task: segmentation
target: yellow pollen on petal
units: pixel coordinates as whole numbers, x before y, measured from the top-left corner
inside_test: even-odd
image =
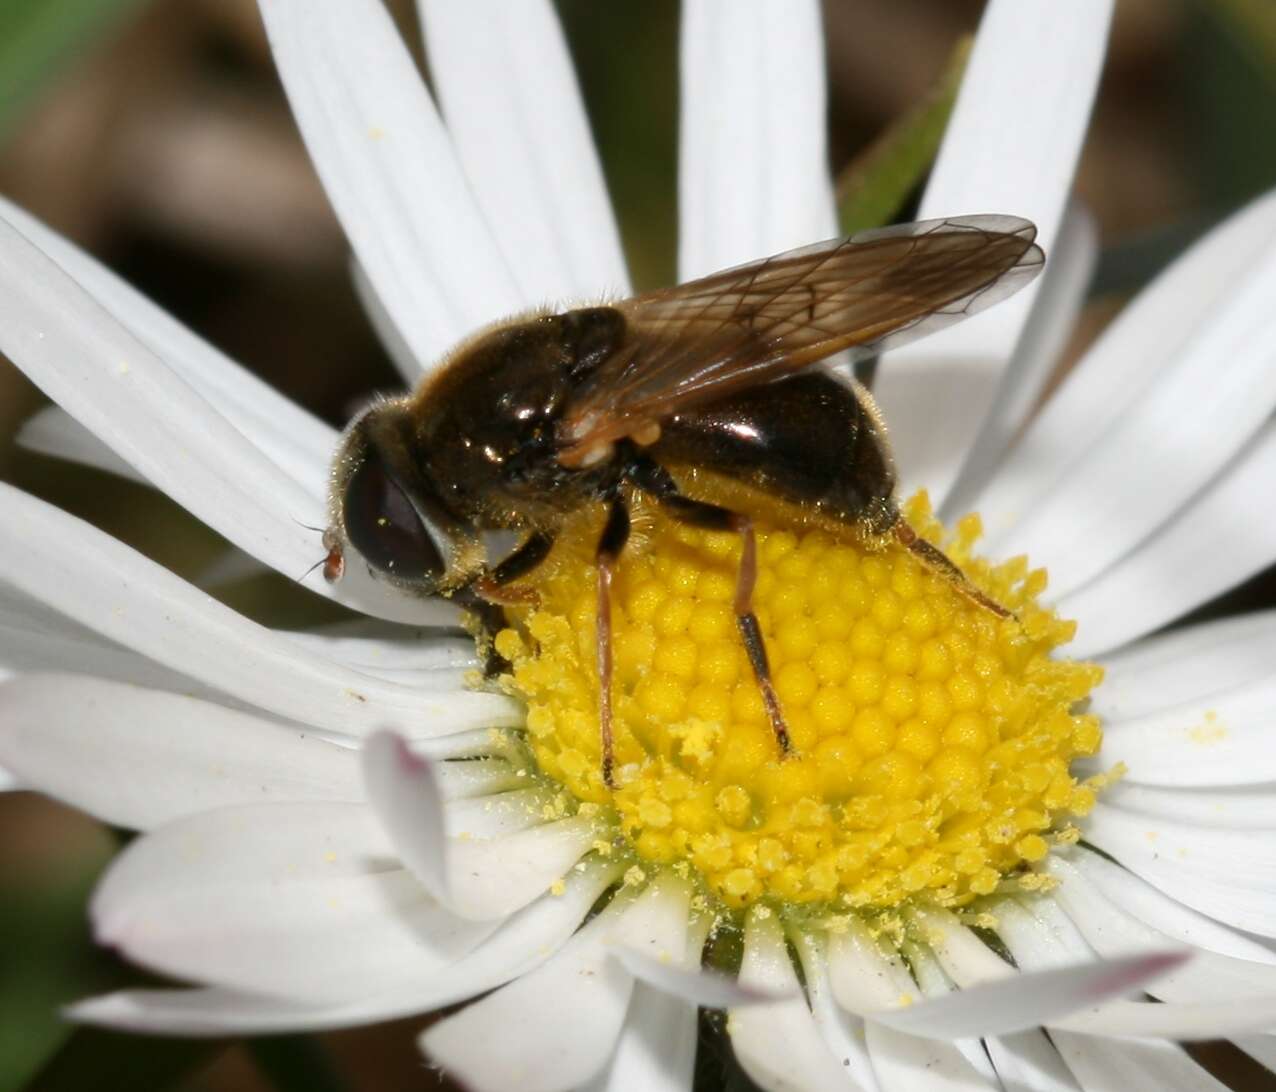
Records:
[[[731,608],[741,547],[737,535],[694,529],[645,508],[635,515],[635,537],[615,569],[612,588],[614,791],[602,779],[596,644],[595,522],[581,527],[531,579],[540,604],[510,608],[511,628],[498,635],[495,648],[514,665],[509,687],[528,703],[527,742],[540,770],[584,806],[611,807],[617,817],[619,841],[640,861],[625,874],[630,884],[662,865],[693,871],[720,902],[740,909],[761,899],[886,911],[907,901],[961,907],[1013,877],[1022,882],[1054,846],[1077,840],[1073,819],[1090,811],[1097,791],[1120,772],[1077,781],[1071,761],[1099,751],[1101,725],[1079,706],[1103,675],[1099,667],[1052,656],[1076,628],[1037,602],[1046,578],[1020,558],[996,565],[972,556],[980,520],[968,516],[946,535],[922,493],[905,507],[909,523],[961,567],[975,586],[1015,615],[1000,619],[901,548],[779,514],[770,522],[756,520],[758,573],[753,602],[794,751],[782,756]]]

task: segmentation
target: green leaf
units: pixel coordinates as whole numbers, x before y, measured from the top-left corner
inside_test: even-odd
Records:
[[[840,229],[846,234],[891,222],[934,161],[951,113],[974,39],[967,35],[958,42],[941,77],[921,101],[893,122],[885,132],[843,170],[836,182]]]
[[[58,70],[86,48],[96,37],[109,31],[128,13],[139,5],[143,0],[0,0],[0,138],[4,137],[34,96]]]

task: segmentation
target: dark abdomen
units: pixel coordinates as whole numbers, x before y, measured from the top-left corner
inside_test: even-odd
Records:
[[[664,464],[697,466],[775,497],[821,511],[826,516],[845,523],[867,523],[884,532],[893,521],[894,470],[884,436],[872,411],[864,406],[850,385],[818,370],[758,387],[667,420],[650,454]]]

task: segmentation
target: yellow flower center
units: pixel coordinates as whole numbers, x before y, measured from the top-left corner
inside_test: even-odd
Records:
[[[739,536],[694,529],[645,510],[616,572],[612,593],[614,726],[617,788],[610,791],[601,779],[594,574],[588,547],[597,531],[590,523],[534,578],[540,604],[512,611],[515,627],[498,636],[497,649],[514,664],[512,687],[528,703],[528,739],[539,769],[582,802],[613,806],[624,838],[647,863],[693,865],[708,889],[731,907],[761,899],[885,909],[912,898],[949,906],[965,904],[1046,855],[1050,838],[1075,838],[1067,819],[1091,809],[1095,784],[1079,784],[1069,771],[1072,758],[1096,753],[1102,737],[1096,717],[1075,710],[1102,676],[1100,667],[1050,657],[1075,629],[1036,602],[1047,580],[1020,558],[998,565],[971,558],[979,517],[964,518],[946,543],[923,493],[906,507],[910,524],[954,559],[978,587],[1017,616],[999,620],[896,545],[875,548],[858,538],[779,519],[757,527],[759,564],[754,603],[794,752],[782,757],[739,635],[732,606],[740,551]]]

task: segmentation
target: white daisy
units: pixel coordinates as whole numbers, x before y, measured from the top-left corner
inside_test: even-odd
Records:
[[[128,991],[75,1005],[72,1017],[114,1027],[195,1035],[328,1028],[427,1011],[496,990],[425,1033],[425,1051],[476,1089],[688,1088],[696,1038],[696,1003],[729,1008],[734,1051],[765,1088],[1217,1088],[1217,1083],[1171,1040],[1226,1036],[1275,1067],[1274,809],[1263,789],[1276,775],[1262,720],[1276,698],[1265,650],[1276,616],[1261,614],[1147,639],[1146,635],[1276,558],[1276,524],[1248,512],[1274,474],[1271,285],[1276,276],[1276,197],[1261,200],[1212,233],[1127,309],[1012,448],[1079,304],[1095,249],[1090,226],[1065,202],[1103,51],[1110,1],[992,2],[922,215],[1006,210],[1033,218],[1052,260],[1043,282],[1004,306],[884,361],[878,389],[906,475],[954,511],[974,505],[985,515],[990,556],[1027,554],[1051,568],[1050,602],[1081,627],[1069,655],[1100,655],[1109,677],[1092,699],[1107,734],[1093,769],[1129,768],[1080,822],[1085,844],[1058,845],[1025,875],[1057,824],[1030,819],[1013,868],[990,883],[974,928],[962,900],[906,899],[873,916],[804,912],[807,898],[753,898],[742,880],[719,888],[747,906],[737,979],[699,969],[721,904],[705,898],[694,873],[632,855],[607,811],[582,807],[529,770],[518,701],[462,687],[472,650],[434,627],[456,621],[449,606],[400,597],[353,565],[335,587],[310,574],[306,585],[375,618],[339,631],[285,634],[248,621],[99,531],[7,486],[0,542],[1,759],[19,779],[117,824],[147,831],[114,864],[92,902],[100,940],[196,988]],[[263,0],[267,28],[295,113],[354,249],[367,302],[409,380],[477,325],[547,300],[594,298],[628,289],[617,239],[561,37],[548,5],[421,4],[445,128],[379,2]],[[146,479],[261,562],[293,577],[314,560],[334,433],[256,381],[21,211],[5,205],[0,233],[0,347],[60,404],[26,431],[28,444]],[[816,6],[689,2],[684,19],[680,272],[684,278],[832,234]],[[1109,1000],[1143,984],[1159,1002]]]

